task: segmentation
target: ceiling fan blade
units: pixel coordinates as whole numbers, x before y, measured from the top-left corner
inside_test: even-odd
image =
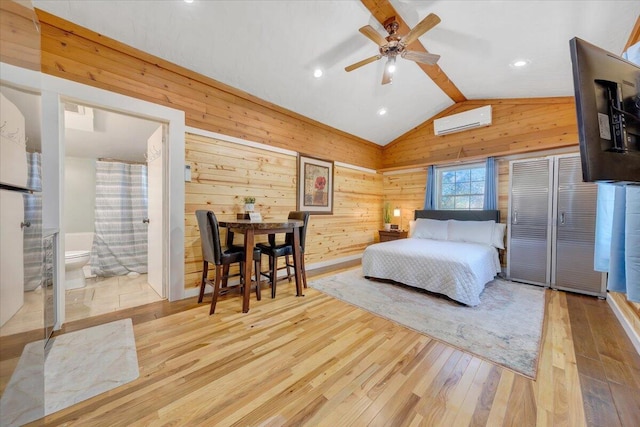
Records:
[[[387,84],[392,83],[392,79],[393,75],[392,73],[388,71],[388,67],[386,66],[385,65],[381,84],[383,85]]]
[[[410,60],[431,65],[435,65],[440,57],[440,55],[433,54],[424,52],[412,51],[405,51],[400,55],[405,59]]]
[[[367,25],[359,29],[360,32],[379,46],[381,46],[387,44],[387,40],[372,27],[369,25]]]
[[[383,56],[379,55],[376,55],[369,58],[360,61],[353,64],[349,66],[345,67],[345,71],[349,72],[375,61],[380,59]]]
[[[440,22],[441,22],[440,18],[436,14],[430,13],[420,22],[407,34],[399,41],[406,46],[410,45],[414,41],[427,31],[432,28]]]

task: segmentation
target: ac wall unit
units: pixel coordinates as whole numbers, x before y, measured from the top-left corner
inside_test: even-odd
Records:
[[[435,135],[443,135],[491,125],[492,121],[492,107],[489,105],[449,116],[448,116],[434,120],[434,129]]]

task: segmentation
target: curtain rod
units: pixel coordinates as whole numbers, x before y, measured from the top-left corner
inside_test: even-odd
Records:
[[[99,158],[96,160],[104,162],[115,162],[133,165],[145,165],[146,167],[146,162],[139,162],[122,160],[110,158]]]

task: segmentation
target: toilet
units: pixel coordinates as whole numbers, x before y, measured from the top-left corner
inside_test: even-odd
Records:
[[[93,235],[92,231],[85,233],[67,233],[65,236],[65,290],[82,288],[86,286],[85,278],[86,276],[84,268],[88,263],[90,258]]]

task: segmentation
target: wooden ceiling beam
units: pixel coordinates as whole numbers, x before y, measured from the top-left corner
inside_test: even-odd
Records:
[[[630,34],[629,39],[626,45],[623,50],[623,52],[625,51],[631,46],[640,41],[640,17],[637,17],[635,25]]]
[[[402,18],[388,0],[360,0],[371,13],[375,19],[383,25],[386,20],[395,16],[399,26],[398,33],[403,35],[408,33],[411,29]],[[431,65],[416,63],[434,82],[444,93],[457,103],[466,101],[466,97],[462,93],[438,65]],[[409,46],[411,50],[428,53],[428,52],[418,39]]]

